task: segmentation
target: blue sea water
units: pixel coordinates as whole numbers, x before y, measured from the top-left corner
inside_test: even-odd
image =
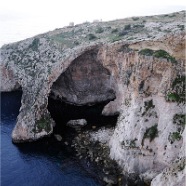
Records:
[[[12,130],[15,125],[17,116],[19,112],[21,96],[21,92],[13,92],[9,93],[1,93],[1,120],[0,124],[1,128],[1,186],[75,186],[96,186],[100,185],[96,179],[86,166],[74,156],[64,149],[62,151],[47,139],[42,140],[38,142],[32,143],[27,143],[19,145],[13,144],[11,140],[11,134]]]

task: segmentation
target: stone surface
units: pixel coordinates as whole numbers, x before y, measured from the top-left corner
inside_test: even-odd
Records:
[[[58,134],[54,134],[54,138],[55,137],[57,141],[62,141],[62,136]]]
[[[82,127],[86,125],[87,125],[87,121],[84,119],[80,119],[76,120],[72,120],[68,121],[66,125],[71,127],[74,128],[78,127]]]
[[[107,104],[102,113],[108,115],[120,114],[115,128],[110,138],[101,131],[95,140],[105,141],[109,144],[110,150],[110,157],[115,159],[124,172],[142,174],[149,170],[160,172],[152,181],[152,185],[166,185],[166,181],[173,185],[178,185],[184,183],[184,167],[179,169],[180,161],[176,162],[177,159],[184,159],[185,155],[185,142],[184,144],[185,125],[175,122],[175,116],[185,115],[185,102],[184,98],[185,92],[185,29],[184,31],[185,11],[167,15],[142,17],[137,19],[131,18],[109,22],[86,23],[72,27],[68,27],[56,30],[31,38],[16,43],[5,45],[0,49],[1,55],[0,61],[1,91],[10,91],[21,88],[23,92],[20,111],[18,116],[16,125],[12,133],[13,142],[33,141],[51,134],[55,124],[47,109],[49,95],[55,98],[77,105],[90,105],[105,101],[112,101]],[[145,53],[141,53],[144,48],[150,50],[154,54]],[[102,33],[96,32],[100,26],[104,29]],[[172,176],[175,170],[178,177]]]
[[[114,87],[115,83],[112,76],[111,76],[109,71],[105,68],[103,66],[99,61],[98,56],[98,50],[92,50],[86,52],[74,60],[67,70],[61,75],[53,85],[51,91],[52,97],[56,98],[68,103],[76,105],[88,105],[95,104],[100,102],[109,101],[115,99],[115,94]]]

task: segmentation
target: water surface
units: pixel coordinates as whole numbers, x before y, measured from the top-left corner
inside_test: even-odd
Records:
[[[21,96],[21,92],[12,92],[10,93],[2,93],[1,96],[1,159],[1,186],[45,186],[53,186],[51,185],[60,186],[99,186],[98,180],[96,178],[96,171],[92,171],[89,164],[86,165],[86,163],[77,159],[71,151],[64,147],[58,144],[58,142],[53,138],[46,138],[38,142],[32,143],[27,143],[19,145],[14,145],[11,140],[11,134],[12,130],[15,125],[17,116],[19,112]]]

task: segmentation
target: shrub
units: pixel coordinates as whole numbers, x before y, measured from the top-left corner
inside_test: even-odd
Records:
[[[158,134],[157,124],[155,124],[155,125],[149,128],[147,128],[145,133],[143,137],[142,144],[143,145],[144,144],[144,140],[147,138],[151,139],[150,140],[150,143],[156,136],[157,138]]]
[[[115,36],[111,38],[111,42],[115,42],[118,41],[122,39],[123,38],[119,36]]]
[[[178,94],[177,93],[173,93],[171,92],[167,94],[167,101],[175,102],[179,102],[180,100],[180,98]]]
[[[96,33],[100,33],[104,32],[104,29],[102,27],[98,27],[96,31]]]
[[[131,29],[131,25],[129,24],[127,25],[125,25],[124,30],[130,30]]]
[[[43,129],[47,132],[50,132],[51,128],[50,123],[50,119],[48,117],[44,118],[46,117],[42,117],[40,120],[36,121],[35,130],[34,128],[33,132],[38,133],[42,131]]]
[[[128,34],[128,32],[124,30],[122,30],[117,34],[120,36],[124,36]]]
[[[132,49],[130,49],[128,44],[124,44],[126,45],[122,45],[117,51],[118,52],[127,52],[125,53],[132,51]]]
[[[173,123],[181,126],[185,126],[186,122],[186,115],[184,114],[175,114],[173,118]]]
[[[183,90],[185,90],[185,83],[186,79],[185,76],[178,76],[180,77],[176,77],[172,84],[172,88],[175,89],[173,88],[177,88],[181,85]]]
[[[132,18],[134,21],[139,20],[139,17],[134,17]]]
[[[166,59],[171,61],[171,62],[175,63],[176,61],[174,57],[170,56],[171,55],[164,50],[158,50],[154,52],[153,56],[157,58],[166,58]]]
[[[157,58],[163,58],[168,59],[166,60],[173,62],[171,63],[176,63],[176,59],[169,54],[169,53],[164,50],[156,50],[156,51],[146,48],[147,49],[143,49],[138,52],[139,54],[149,56],[153,56]]]
[[[185,30],[185,26],[183,25],[178,25],[178,27],[179,27],[181,31]]]
[[[146,49],[148,48],[144,49],[143,49],[138,52],[140,55],[151,56],[153,55],[154,51],[150,49]]]
[[[145,26],[142,24],[136,24],[132,27],[135,28],[143,28]]]
[[[89,40],[93,40],[97,38],[94,34],[88,34],[88,38]]]
[[[171,132],[168,138],[168,139],[171,144],[175,142],[176,141],[182,140],[181,139],[182,137],[180,133],[178,132],[173,132],[172,134]]]
[[[170,88],[173,89],[169,92],[167,94],[165,98],[168,101],[181,103],[185,103],[185,76],[177,76],[172,83],[172,87]]]
[[[39,38],[35,38],[32,42],[32,43],[29,47],[33,49],[31,50],[37,51],[39,46]]]
[[[112,29],[111,33],[114,33],[118,32],[118,29],[116,28],[114,29]]]
[[[142,116],[143,116],[147,113],[149,109],[154,108],[155,108],[155,105],[153,105],[153,100],[149,100],[149,101],[144,102],[144,107],[145,109],[143,113],[142,112]]]

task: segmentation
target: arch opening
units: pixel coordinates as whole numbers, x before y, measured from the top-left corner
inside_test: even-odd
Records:
[[[52,85],[50,94],[48,100],[48,109],[52,117],[55,121],[56,125],[54,128],[54,133],[59,133],[64,134],[67,129],[68,131],[66,124],[69,120],[84,119],[87,121],[87,125],[82,128],[88,130],[93,128],[93,127],[97,129],[104,126],[107,127],[112,127],[116,125],[118,115],[112,116],[103,116],[102,113],[103,108],[111,101],[112,101],[116,98],[115,87],[115,81],[108,69],[104,68],[99,57],[98,49],[91,49],[93,50],[87,51],[73,61],[72,62],[65,72],[61,74],[57,80]]]

